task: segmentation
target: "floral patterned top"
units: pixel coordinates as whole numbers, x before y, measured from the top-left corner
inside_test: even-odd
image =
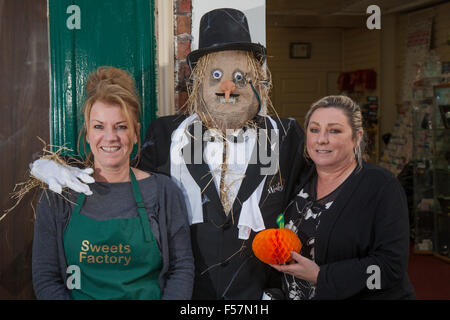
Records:
[[[284,226],[294,231],[299,237],[302,244],[301,255],[311,260],[315,261],[314,247],[316,231],[319,227],[321,218],[331,206],[337,197],[345,181],[332,192],[321,199],[316,199],[317,174],[312,177],[289,204],[285,212],[286,221],[289,222]],[[282,286],[287,299],[296,300],[308,300],[314,298],[316,288],[315,284],[305,280],[297,278],[291,275],[283,274],[283,281]]]

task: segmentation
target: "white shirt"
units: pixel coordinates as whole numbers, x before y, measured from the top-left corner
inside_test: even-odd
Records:
[[[226,201],[222,201],[226,214],[230,211],[238,193],[248,165],[256,140],[256,129],[247,129],[244,133],[241,128],[233,132],[231,136],[223,141],[221,137],[221,133],[215,130],[208,130],[204,138],[207,142],[204,151],[204,160],[208,164],[213,177],[217,192],[220,197],[220,184],[221,180],[224,145],[225,142],[227,147],[226,160],[226,171],[224,177],[224,189],[227,197]],[[232,137],[237,137],[242,134],[241,142],[234,142]],[[210,141],[212,137],[214,141]]]
[[[170,149],[171,157],[171,166],[170,170],[172,179],[176,182],[184,194],[186,202],[190,224],[203,223],[203,215],[202,204],[208,199],[202,199],[201,191],[197,184],[190,174],[183,159],[182,153],[182,149],[188,142],[190,138],[186,132],[188,127],[193,123],[199,120],[197,114],[193,114],[184,120],[174,132],[172,136],[172,140]],[[245,174],[256,140],[256,130],[252,129],[247,129],[243,134],[241,130],[236,130],[233,135],[237,136],[242,133],[244,142],[236,143],[227,140],[228,153],[226,158],[228,169],[224,177],[224,184],[229,189],[227,193],[227,201],[229,208],[224,208],[230,210],[231,206],[235,200]],[[265,227],[259,205],[263,187],[265,183],[266,177],[264,177],[260,184],[248,199],[243,203],[238,223],[239,235],[239,239],[248,239],[251,231],[258,232],[266,228]],[[220,196],[220,181],[222,169],[223,153],[223,149],[224,143],[218,138],[213,141],[207,142],[203,154],[205,162],[207,162],[214,180],[217,192]],[[278,130],[274,120],[267,116],[275,130]],[[210,130],[211,137],[219,135]]]

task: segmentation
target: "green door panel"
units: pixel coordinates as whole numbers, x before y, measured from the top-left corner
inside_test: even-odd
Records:
[[[49,24],[50,76],[50,121],[51,143],[56,146],[64,145],[73,150],[70,155],[76,154],[78,135],[83,123],[81,111],[85,95],[84,88],[88,75],[99,66],[106,65],[113,66],[127,70],[134,76],[142,104],[141,123],[141,137],[143,138],[148,125],[156,116],[156,88],[154,10],[154,0],[48,0]],[[76,5],[79,11],[73,9]],[[84,148],[80,147],[81,154]]]

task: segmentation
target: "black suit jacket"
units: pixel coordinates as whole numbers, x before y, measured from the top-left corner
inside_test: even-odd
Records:
[[[203,202],[203,223],[191,224],[191,237],[196,269],[193,299],[260,299],[265,288],[280,287],[280,276],[269,266],[259,261],[253,254],[251,247],[255,232],[251,232],[250,238],[246,240],[238,239],[238,230],[237,225],[242,204],[253,192],[264,178],[260,170],[264,165],[260,163],[249,164],[233,207],[233,215],[226,216],[214,183],[210,183],[209,165],[203,162],[198,164],[186,164],[189,172],[208,200]],[[302,156],[303,152],[304,134],[295,119],[275,119],[279,132],[279,169],[276,174],[267,176],[259,205],[266,228],[276,228],[276,218],[284,209],[301,177],[299,173],[304,172],[307,168]],[[143,170],[160,172],[170,175],[170,149],[172,133],[187,116],[178,115],[159,118],[151,123],[147,131],[147,135],[141,151],[141,160],[139,166]],[[255,120],[260,128],[272,129],[272,126],[267,118],[258,116]],[[267,139],[259,139],[254,148],[268,148]]]
[[[404,190],[397,179],[389,171],[369,163],[364,163],[362,169],[350,176],[343,186],[333,204],[321,217],[320,223],[316,233],[314,250],[316,263],[320,266],[315,299],[406,299],[416,298],[407,274],[407,269],[409,250],[409,224],[407,202]],[[378,266],[380,271],[380,289],[369,289],[367,282],[375,284],[374,278],[375,272],[369,266]],[[297,211],[289,209],[287,213],[289,219],[294,218]],[[300,185],[296,191],[301,190]]]

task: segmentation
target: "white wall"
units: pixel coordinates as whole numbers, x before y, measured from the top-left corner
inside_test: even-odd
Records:
[[[157,84],[158,102],[157,115],[158,117],[175,114],[174,79],[174,25],[173,4],[173,0],[156,0],[157,16],[157,21],[156,25],[157,33],[157,57],[158,61],[157,66],[158,67],[157,76],[158,81]]]
[[[266,46],[266,23],[265,6],[266,8],[265,0],[192,0],[192,33],[193,39],[191,45],[191,50],[196,50],[198,47],[199,26],[201,17],[206,13],[212,10],[220,8],[233,8],[242,11],[246,16],[248,21],[252,42],[261,44]]]

